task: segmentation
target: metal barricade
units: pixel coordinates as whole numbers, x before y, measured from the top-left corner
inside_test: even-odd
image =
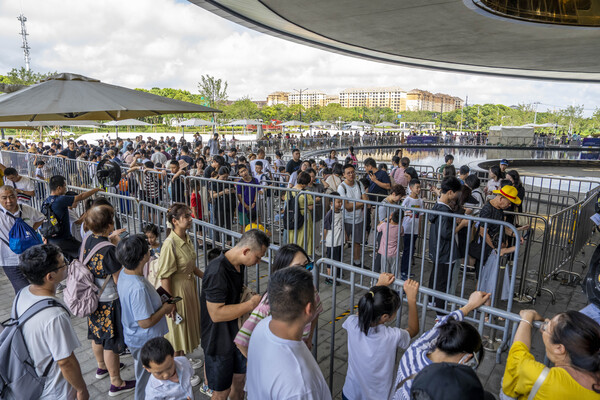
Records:
[[[329,318],[325,317],[320,318],[330,321],[324,328],[318,327],[319,333],[314,336],[313,352],[319,365],[327,364],[324,374],[331,390],[334,390],[334,374],[336,370],[334,363],[347,361],[343,355],[347,353],[342,350],[338,352],[337,341],[345,342],[345,332],[337,326],[338,321],[353,312],[357,307],[359,297],[368,291],[372,282],[377,280],[378,274],[367,270],[361,269],[332,259],[324,258],[317,262],[318,268],[313,269],[313,273],[315,285],[320,294],[321,299],[331,299],[331,312]],[[521,320],[519,315],[496,307],[482,306],[473,312],[473,316],[465,316],[465,320],[476,324],[481,335],[487,327],[492,327],[502,332],[502,342],[496,353],[496,362],[499,363],[501,352],[507,348],[518,324]],[[453,310],[464,305],[469,301],[465,298],[439,292],[420,285],[417,303],[420,314],[420,329],[421,333],[426,330],[426,313],[431,310],[429,303],[430,297],[440,297],[452,305],[451,309]],[[324,277],[321,272],[325,267],[333,270],[334,284],[329,287],[318,286]],[[495,325],[485,322],[484,314],[506,319],[502,325]],[[321,355],[316,351],[320,340],[329,340],[328,354]],[[342,275],[349,275],[343,286],[337,286],[337,271],[341,271]],[[403,297],[402,280],[396,279],[391,286],[400,292],[401,299]],[[399,326],[403,313],[403,303],[396,317],[396,325]],[[321,334],[325,328],[329,331],[329,335]],[[360,282],[369,282],[366,285]],[[349,297],[346,289],[349,288]],[[541,324],[536,323],[536,328]]]

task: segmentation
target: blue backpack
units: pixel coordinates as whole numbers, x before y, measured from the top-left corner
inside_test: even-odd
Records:
[[[28,224],[21,218],[22,215],[22,211],[19,205],[20,216],[18,217],[9,213],[6,214],[10,216],[16,221],[8,234],[8,242],[2,238],[3,242],[9,246],[10,250],[17,254],[21,254],[30,247],[41,244],[43,243],[39,234]]]

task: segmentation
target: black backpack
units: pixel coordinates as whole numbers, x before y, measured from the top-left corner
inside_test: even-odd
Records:
[[[284,212],[283,225],[286,230],[290,230],[301,229],[304,223],[304,217],[301,213],[300,207],[298,204],[298,213],[296,214],[295,200],[296,196],[292,195],[291,194],[291,198],[286,201]]]
[[[39,228],[41,235],[47,239],[51,239],[55,238],[59,236],[62,229],[62,225],[61,221],[56,214],[52,208],[52,204],[53,205],[57,198],[56,196],[51,202],[46,201],[42,204],[41,211],[46,218],[42,225]]]

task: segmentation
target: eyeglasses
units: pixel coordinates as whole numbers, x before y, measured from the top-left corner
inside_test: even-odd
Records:
[[[63,260],[63,265],[57,268],[50,271],[51,272],[57,272],[63,268],[67,268],[69,264],[68,263],[66,260]]]

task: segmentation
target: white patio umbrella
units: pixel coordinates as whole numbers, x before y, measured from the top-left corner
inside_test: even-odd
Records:
[[[115,121],[110,121],[102,125],[109,126],[114,126],[116,131],[116,137],[118,140],[118,127],[121,126],[152,126],[154,125],[143,121],[142,121],[135,119],[127,119],[123,120]]]
[[[375,125],[375,127],[396,127],[399,125],[389,122],[382,122],[380,123]]]
[[[258,121],[259,120],[247,119],[241,119],[239,120],[234,120],[224,125],[228,126],[232,126],[232,135],[233,133],[233,127],[236,126],[243,126],[244,128],[243,132],[245,133],[246,129],[246,126],[251,125],[262,125],[262,122]]]
[[[61,120],[59,121],[18,121],[0,122],[0,129],[21,129],[38,130],[40,134],[40,141],[42,138],[42,129],[45,127],[62,127],[66,126],[71,127],[80,127],[95,128],[102,125],[95,121],[80,120],[74,121],[69,121]],[[62,134],[61,136],[61,144],[62,142]]]
[[[193,118],[191,119],[185,120],[177,123],[177,125],[182,127],[182,133],[184,136],[185,132],[185,126],[203,126],[201,127],[210,126],[214,126],[218,125],[214,122],[205,120],[198,118]]]

